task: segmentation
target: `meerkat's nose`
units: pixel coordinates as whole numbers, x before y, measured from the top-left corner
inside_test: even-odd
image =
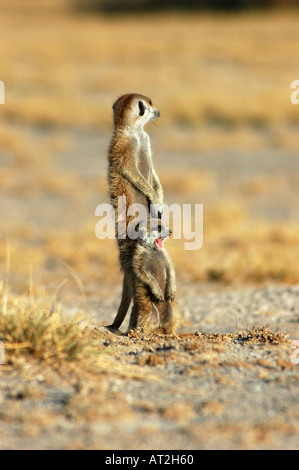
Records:
[[[160,117],[160,112],[157,108],[156,110],[155,108],[154,113],[156,117]]]

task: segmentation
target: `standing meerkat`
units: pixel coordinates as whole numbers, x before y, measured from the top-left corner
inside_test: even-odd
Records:
[[[126,215],[126,208],[119,209],[118,205],[120,196],[125,197],[126,207],[130,207],[133,204],[142,204],[146,209],[149,215],[149,205],[153,206],[158,214],[162,212],[163,202],[163,190],[153,166],[149,135],[143,130],[146,124],[160,116],[160,112],[153,106],[150,99],[140,94],[126,94],[117,99],[113,106],[114,120],[114,130],[108,153],[108,185],[110,199],[115,211],[116,219],[116,235],[118,235],[119,221],[124,221],[126,230],[132,217]],[[123,239],[117,236],[121,268],[124,274],[121,302],[115,319],[112,326],[117,330],[120,326],[132,300],[133,292],[132,272],[127,267],[127,254],[130,250],[131,241],[126,233]]]
[[[170,334],[175,333],[179,323],[180,314],[177,306],[175,302],[176,289],[175,276],[175,271],[171,260],[163,244],[172,231],[168,229],[162,221],[158,220],[153,228],[147,229],[146,225],[140,226],[140,235],[135,242],[135,251],[132,260],[132,269],[134,276],[134,302],[130,317],[129,330],[137,328],[141,328],[146,333],[156,333]]]
[[[170,258],[163,245],[165,240],[168,238],[171,232],[159,218],[155,220],[142,222],[135,228],[138,228],[138,238],[131,240],[122,253],[126,271],[131,273],[130,280],[132,288],[133,305],[130,318],[129,327],[129,331],[133,329],[140,328],[145,333],[156,333],[171,334],[175,332],[178,325],[180,316],[178,308],[175,302],[176,288],[174,267]],[[123,309],[109,329],[113,331],[117,330],[127,314],[128,308]]]
[[[126,206],[128,207],[135,203],[142,204],[148,209],[150,204],[157,206],[157,211],[161,213],[163,205],[163,190],[153,166],[150,140],[148,134],[144,131],[144,127],[148,122],[152,121],[160,116],[160,112],[153,106],[150,99],[140,94],[126,94],[117,99],[113,106],[114,116],[114,133],[109,147],[108,158],[108,183],[110,199],[115,210],[118,211],[118,197],[122,196],[126,196]]]

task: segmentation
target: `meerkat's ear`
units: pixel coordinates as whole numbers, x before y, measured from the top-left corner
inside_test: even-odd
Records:
[[[145,107],[143,102],[141,101],[139,101],[139,115],[142,116],[144,115],[145,111]]]

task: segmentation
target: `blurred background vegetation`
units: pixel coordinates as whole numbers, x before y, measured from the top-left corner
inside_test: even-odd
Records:
[[[230,11],[234,10],[251,9],[277,8],[278,7],[297,6],[297,0],[212,0],[184,0],[183,2],[179,0],[164,0],[163,2],[158,0],[105,0],[74,0],[76,7],[83,9],[90,9],[109,12],[121,11],[122,12],[131,12],[171,10],[223,10]]]
[[[165,190],[165,203],[204,203],[204,246],[197,252],[184,251],[184,241],[170,240],[167,245],[174,261],[181,291],[191,283],[213,283],[217,285],[259,283],[299,283],[298,185],[299,181],[298,148],[299,107],[290,103],[290,83],[298,77],[299,14],[295,2],[269,1],[190,1],[178,2],[139,1],[2,0],[0,7],[1,80],[5,82],[6,104],[0,106],[0,268],[3,293],[9,284],[16,293],[46,288],[50,291],[84,295],[89,298],[105,298],[108,286],[116,302],[121,286],[115,243],[111,240],[100,241],[95,236],[95,207],[108,200],[106,184],[107,150],[112,130],[112,104],[119,95],[128,92],[139,92],[149,96],[161,112],[161,118],[147,129],[151,137],[155,165]]]

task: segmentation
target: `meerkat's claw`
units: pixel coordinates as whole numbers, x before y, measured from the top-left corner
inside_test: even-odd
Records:
[[[165,296],[166,300],[170,300],[172,301],[174,300],[176,295],[176,291],[171,289],[167,290],[166,289],[166,293]]]
[[[157,219],[161,219],[162,217],[162,216],[164,205],[163,203],[158,203],[154,204],[150,204],[150,214],[153,218]]]
[[[168,300],[173,301],[175,298],[175,294],[171,294],[173,295],[166,295],[165,300],[167,301]]]
[[[165,302],[165,299],[162,293],[161,291],[161,293],[157,292],[153,293],[154,300],[160,302]]]

